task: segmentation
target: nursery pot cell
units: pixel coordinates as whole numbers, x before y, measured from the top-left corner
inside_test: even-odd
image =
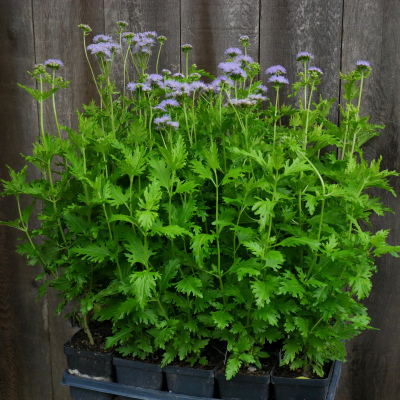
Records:
[[[160,364],[155,364],[138,361],[130,360],[114,357],[113,362],[116,368],[117,382],[126,385],[156,390],[161,390],[166,386],[165,377]]]
[[[327,378],[323,379],[301,379],[280,377],[275,375],[275,373],[272,374],[272,380],[276,400],[325,400],[328,392],[328,388],[331,381],[333,371],[335,363],[332,363]]]
[[[214,397],[215,385],[215,375],[219,367],[219,363],[213,370],[207,370],[185,367],[167,366],[163,368],[166,375],[168,390],[173,393],[209,398]]]
[[[269,384],[271,375],[250,375],[238,374],[229,380],[227,380],[224,372],[217,372],[217,379],[221,398],[225,400],[267,400],[269,396]]]

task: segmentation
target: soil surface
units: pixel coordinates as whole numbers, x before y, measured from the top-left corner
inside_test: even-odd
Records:
[[[328,377],[331,366],[330,362],[329,364],[324,365],[324,375],[325,376],[321,377],[312,372],[312,368],[311,370],[307,372],[303,371],[303,369],[291,370],[290,369],[288,365],[280,366],[279,366],[275,369],[274,376],[288,378],[300,378],[302,377],[312,379],[325,379]]]
[[[259,376],[266,375],[270,374],[275,363],[276,357],[277,356],[271,356],[268,358],[260,360],[262,365],[262,368],[260,369],[254,365],[247,367],[240,368],[238,374],[252,376]],[[218,371],[218,372],[226,374],[225,373],[225,366]]]
[[[91,330],[94,342],[94,345],[91,345],[88,337],[82,328],[81,330],[76,333],[71,339],[70,346],[77,349],[82,350],[86,350],[96,352],[107,353],[111,353],[114,348],[104,349],[105,345],[106,338],[111,335],[111,332],[107,330],[94,330],[96,329]]]
[[[163,356],[163,352],[160,352],[150,355],[144,359],[137,357],[124,356],[120,354],[117,352],[115,356],[122,359],[136,361],[152,364],[156,364],[157,365],[161,364]]]

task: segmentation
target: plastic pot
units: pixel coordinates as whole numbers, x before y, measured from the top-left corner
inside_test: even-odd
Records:
[[[301,379],[280,377],[275,375],[274,371],[272,375],[272,383],[274,387],[274,391],[276,400],[325,400],[327,396],[330,383],[331,383],[333,371],[336,363],[332,363],[327,379]]]
[[[215,376],[220,364],[218,363],[213,370],[207,370],[185,367],[167,366],[163,368],[166,375],[168,390],[173,393],[208,398],[213,398],[215,390]]]
[[[269,386],[271,377],[270,373],[263,375],[250,375],[238,374],[229,380],[227,380],[224,372],[217,372],[217,379],[221,398],[225,400],[267,400],[269,397]]]
[[[113,360],[116,370],[117,382],[120,384],[136,387],[144,388],[161,391],[166,387],[165,375],[160,364],[154,364],[138,361],[130,360],[114,357]],[[120,396],[118,400],[129,400],[129,397]]]

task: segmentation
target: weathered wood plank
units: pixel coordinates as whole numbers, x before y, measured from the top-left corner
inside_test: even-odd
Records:
[[[344,17],[342,65],[345,72],[354,68],[356,61],[361,59],[370,61],[373,69],[369,79],[365,82],[361,110],[361,115],[370,115],[370,122],[387,125],[381,136],[366,144],[364,154],[367,159],[376,159],[383,155],[382,169],[400,170],[399,154],[400,112],[399,96],[400,92],[399,54],[400,48],[400,4],[394,0],[382,2],[368,2],[357,0],[345,0]],[[339,400],[373,400],[377,399],[394,400],[399,398],[400,384],[398,377],[400,366],[400,344],[398,339],[400,330],[400,316],[399,311],[400,295],[399,291],[400,279],[399,261],[390,256],[377,260],[379,272],[374,277],[371,295],[365,302],[372,320],[370,325],[380,330],[365,332],[348,344],[348,363],[344,364],[338,394]],[[375,191],[378,196],[396,212],[395,216],[391,215],[373,218],[374,231],[390,228],[389,243],[400,244],[400,201],[387,193]],[[396,193],[400,192],[400,183],[397,177],[390,181]]]
[[[322,68],[324,74],[323,79],[318,91],[324,98],[339,97],[339,79],[341,44],[342,16],[342,0],[332,0],[328,3],[324,0],[301,0],[297,1],[261,0],[260,41],[261,76],[264,82],[267,82],[268,78],[264,73],[267,67],[278,64],[283,65],[287,70],[287,77],[290,83],[294,83],[298,78],[297,74],[303,70],[303,64],[296,61],[296,54],[302,51],[307,51],[315,55],[312,65]],[[291,90],[285,87],[282,91],[283,100]],[[333,120],[337,120],[337,111],[332,111],[330,116]],[[273,99],[274,95],[271,91],[268,96]],[[333,110],[337,107],[337,103],[334,103]],[[286,103],[291,103],[289,99]]]
[[[86,0],[69,0],[59,3],[49,0],[33,0],[33,14],[34,22],[36,61],[42,63],[50,58],[61,59],[65,66],[56,73],[71,82],[69,89],[61,89],[56,95],[57,118],[60,124],[70,127],[77,128],[77,122],[76,109],[82,110],[81,103],[88,103],[96,94],[96,89],[84,54],[82,31],[78,28],[78,24],[85,23],[92,27],[93,31],[104,30],[104,21],[103,2],[98,2],[97,6],[93,8],[93,2]],[[59,301],[56,292],[50,291],[48,295],[48,316],[50,347],[50,354],[52,370],[52,398],[58,400],[65,400],[70,399],[69,389],[60,385],[61,376],[66,367],[66,359],[63,353],[63,345],[73,334],[76,330],[63,315],[59,316],[54,314]],[[45,103],[45,111],[46,129],[57,135],[51,99]]]
[[[180,17],[179,13],[180,5],[180,0],[136,0],[132,1],[126,0],[113,0],[105,2],[105,32],[116,39],[117,21],[125,21],[129,24],[124,30],[136,33],[147,31],[154,31],[159,35],[167,36],[167,41],[163,45],[158,68],[159,72],[165,68],[175,71],[179,69],[180,55]],[[123,77],[122,66],[122,62],[119,58],[113,67],[119,89],[123,84],[121,77]],[[156,62],[159,46],[158,42],[154,47],[153,54],[150,60],[148,72],[155,73]],[[129,76],[133,81],[134,74],[132,65],[128,63],[129,69]]]
[[[37,288],[34,280],[39,272],[38,268],[26,266],[25,260],[14,253],[18,234],[10,228],[0,227],[0,234],[0,395],[1,399],[17,400],[30,399],[52,399],[50,348],[46,298],[36,304]],[[31,1],[26,0],[17,2],[6,0],[2,5],[0,16],[0,50],[3,55],[0,62],[0,117],[2,129],[0,152],[1,158],[0,177],[8,180],[8,173],[5,163],[18,170],[24,166],[20,153],[31,154],[30,144],[38,131],[38,123],[36,102],[22,89],[17,86],[17,81],[30,86],[33,82],[25,71],[32,70],[35,63],[34,43]],[[15,198],[0,198],[0,220],[17,219],[18,213]]]
[[[195,63],[199,67],[215,75],[221,74],[221,71],[217,69],[219,63],[227,59],[223,52],[230,47],[241,47],[239,40],[241,35],[248,35],[250,40],[250,45],[248,49],[248,55],[252,56],[255,61],[259,61],[259,1],[251,0],[210,0],[200,1],[182,0],[181,7],[181,44],[189,43],[193,46],[193,50],[189,54],[189,65]],[[185,66],[185,59],[182,55],[181,69],[184,70]]]

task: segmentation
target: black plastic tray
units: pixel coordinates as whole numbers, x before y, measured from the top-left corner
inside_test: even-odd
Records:
[[[96,380],[87,378],[83,378],[69,374],[67,370],[63,373],[62,385],[89,390],[96,392],[106,393],[114,395],[125,396],[123,397],[139,400],[219,400],[171,393],[164,391],[159,391],[124,385],[116,383],[106,382]],[[342,364],[341,362],[335,362],[334,370],[332,376],[327,395],[326,400],[334,400],[337,386],[338,385]],[[273,394],[271,399],[270,395],[270,400],[273,400]]]

